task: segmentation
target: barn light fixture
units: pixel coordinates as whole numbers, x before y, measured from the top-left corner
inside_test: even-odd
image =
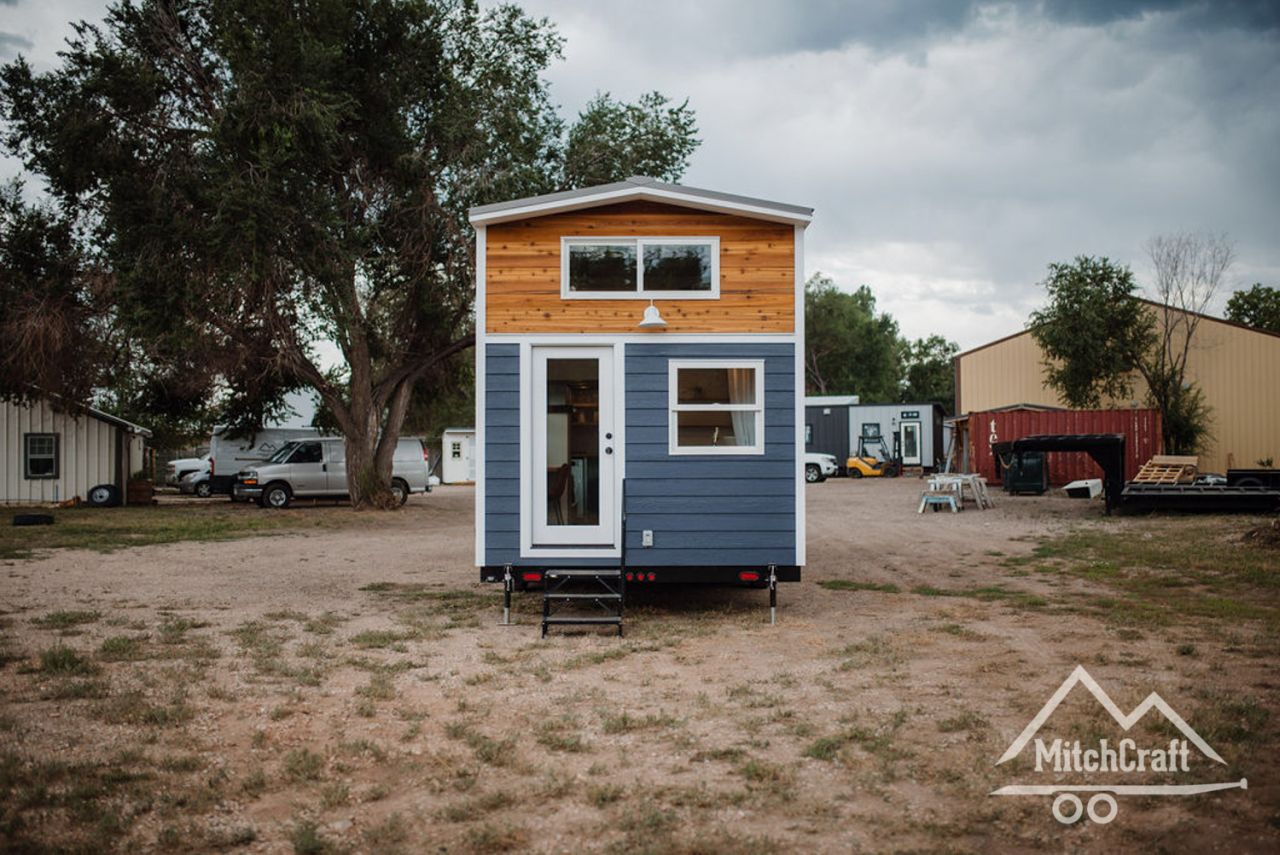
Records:
[[[661,317],[659,309],[654,304],[652,299],[649,306],[645,308],[642,320],[638,325],[641,328],[661,328],[667,326],[667,322]]]

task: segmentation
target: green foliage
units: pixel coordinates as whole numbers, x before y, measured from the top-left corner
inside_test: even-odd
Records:
[[[13,182],[0,187],[0,342],[0,398],[29,399],[37,390],[72,401],[84,401],[109,377],[114,351],[103,332],[106,313],[100,278],[88,263],[78,242],[75,218],[49,205],[35,206],[24,203],[22,184]]]
[[[670,100],[656,91],[643,95],[635,105],[614,101],[606,91],[595,96],[581,113],[578,121],[569,133],[565,151],[562,184],[567,187],[589,186],[619,181],[633,175],[643,175],[666,181],[675,181],[684,173],[689,159],[699,144],[695,116],[686,101],[677,106],[669,106]]]
[[[840,290],[832,279],[819,273],[811,277],[805,287],[806,394],[856,394],[865,402],[899,400],[902,371],[902,348],[896,321],[890,315],[876,312],[875,299],[869,287],[863,285],[851,293]]]
[[[1184,382],[1181,375],[1173,370],[1163,369],[1149,362],[1144,373],[1149,389],[1149,399],[1158,406],[1162,415],[1162,430],[1165,452],[1172,454],[1195,454],[1203,447],[1211,435],[1212,410],[1205,401],[1203,392],[1198,386]]]
[[[904,402],[927,401],[941,403],[947,415],[955,412],[955,376],[954,357],[959,351],[959,345],[935,333],[927,338],[903,344],[904,383],[900,398]]]
[[[1226,303],[1226,318],[1231,321],[1274,333],[1280,334],[1280,289],[1264,286],[1260,283],[1256,283],[1248,289],[1236,291]]]
[[[925,401],[942,403],[949,413],[954,410],[954,357],[960,346],[937,334],[911,342],[899,337],[897,322],[887,313],[877,313],[875,297],[866,284],[851,293],[842,291],[831,278],[817,272],[806,284],[805,298],[806,350],[806,394],[858,395],[863,402]]]
[[[1099,408],[1104,398],[1125,398],[1131,394],[1134,373],[1153,341],[1151,317],[1137,297],[1137,286],[1129,269],[1102,258],[1079,256],[1071,263],[1051,263],[1045,284],[1050,303],[1030,316],[1031,333],[1045,355],[1046,378],[1070,407]]]
[[[110,281],[110,306],[97,314],[131,357],[117,400],[163,420],[208,419],[201,406],[216,396],[231,405],[218,415],[225,423],[250,428],[270,417],[290,389],[312,388],[347,439],[349,485],[355,505],[377,500],[390,481],[391,454],[414,395],[430,401],[473,340],[474,242],[466,214],[468,207],[642,171],[676,179],[697,143],[691,110],[652,93],[632,107],[599,96],[568,133],[554,108],[542,75],[563,45],[552,25],[508,4],[482,10],[474,2],[326,0],[287,8],[269,0],[196,0],[182,5],[143,0],[111,7],[102,26],[79,25],[56,70],[38,75],[21,59],[0,68],[0,99],[8,151],[42,176],[64,212],[25,229],[4,227],[26,241],[48,230],[57,237],[21,281],[71,282],[72,294],[85,295],[82,254],[106,271],[89,282]],[[73,301],[61,343],[108,340],[85,335],[78,302]],[[342,363],[329,371],[324,342],[337,346]],[[103,370],[86,348],[88,368]],[[61,263],[56,276],[39,273]]]

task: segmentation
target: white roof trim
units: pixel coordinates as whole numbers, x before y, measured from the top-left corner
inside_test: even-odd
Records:
[[[732,214],[738,214],[771,221],[805,226],[812,220],[812,209],[672,184],[662,184],[651,179],[631,178],[623,182],[476,207],[470,210],[470,222],[474,225],[485,225],[636,200],[650,200],[686,207]]]

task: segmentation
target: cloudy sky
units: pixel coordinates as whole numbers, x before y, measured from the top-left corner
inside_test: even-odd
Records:
[[[823,271],[845,287],[868,284],[910,337],[941,333],[969,347],[1019,329],[1040,298],[1046,264],[1088,253],[1129,262],[1145,283],[1142,243],[1152,235],[1175,230],[1226,232],[1236,243],[1239,258],[1230,285],[1280,284],[1280,3],[1266,0],[968,3],[955,0],[651,0],[642,3],[524,0],[530,14],[551,18],[566,38],[565,57],[547,72],[556,99],[570,117],[598,90],[629,100],[653,88],[694,106],[703,142],[684,179],[688,184],[816,207],[807,242],[806,272]],[[71,18],[100,18],[103,3],[81,0],[0,0],[0,58],[24,52],[37,67],[50,67]]]

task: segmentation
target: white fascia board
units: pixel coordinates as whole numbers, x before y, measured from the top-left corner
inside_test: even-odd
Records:
[[[469,220],[475,226],[499,223],[623,202],[648,200],[721,213],[746,215],[754,218],[795,225],[807,225],[813,218],[809,215],[789,212],[767,207],[714,199],[698,195],[680,193],[648,187],[628,187],[596,194],[533,204],[480,214],[473,214]]]

